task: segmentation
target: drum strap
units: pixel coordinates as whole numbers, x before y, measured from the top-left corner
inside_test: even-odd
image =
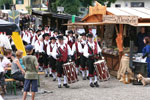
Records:
[[[89,49],[92,53],[93,55],[93,51],[92,48],[88,45],[90,44],[87,44]]]

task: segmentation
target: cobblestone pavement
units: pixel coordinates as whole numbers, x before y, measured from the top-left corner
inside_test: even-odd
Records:
[[[98,88],[92,88],[89,86],[89,82],[88,80],[84,81],[81,78],[79,82],[69,85],[72,86],[68,89],[64,88],[58,89],[57,86],[57,82],[53,82],[52,79],[53,78],[46,78],[43,76],[40,77],[41,81],[41,86],[39,89],[39,93],[36,94],[36,99],[34,100],[150,100],[150,86],[142,87],[144,86],[139,85],[135,86],[131,84],[126,85],[120,82],[114,78],[112,78],[108,81],[102,82],[100,82],[100,87]],[[7,95],[5,96],[5,100],[22,100],[22,93],[18,89],[17,96],[11,95]],[[51,91],[54,93],[42,93],[44,90]],[[31,100],[31,98],[32,97],[28,96],[27,100]]]

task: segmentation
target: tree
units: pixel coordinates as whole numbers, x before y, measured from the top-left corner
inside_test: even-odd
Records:
[[[0,7],[5,6],[3,5],[9,4],[9,5],[13,3],[12,0],[0,0]]]
[[[110,7],[112,2],[113,4],[116,0],[49,0],[49,4],[48,8],[49,6],[49,11],[57,12],[57,7],[60,6],[64,7],[64,12],[70,14],[75,15],[79,15],[80,14],[79,9],[79,7],[85,7],[92,6],[94,2],[95,1],[97,1],[103,5],[108,5],[106,6]]]
[[[57,0],[53,3],[52,4],[52,10],[56,12],[57,10],[58,5],[59,6],[64,7],[64,12],[70,14],[74,15],[72,14],[79,15],[79,8],[81,5],[81,4],[80,0]]]
[[[111,3],[115,3],[116,1],[117,0],[80,0],[80,1],[84,7],[88,7],[88,6],[93,4],[94,2],[95,1],[99,2],[100,4],[105,5],[108,7],[112,6],[111,5]]]
[[[106,5],[108,7],[112,6],[111,5],[111,3],[115,3],[117,1],[115,0],[95,0],[97,1],[103,5]],[[105,4],[105,3],[106,3],[107,4]]]

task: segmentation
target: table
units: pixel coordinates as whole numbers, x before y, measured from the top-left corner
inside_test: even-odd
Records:
[[[106,61],[107,65],[109,69],[114,71],[118,71],[120,62],[119,60],[119,56],[111,55],[113,54],[102,53],[102,54],[104,57]]]

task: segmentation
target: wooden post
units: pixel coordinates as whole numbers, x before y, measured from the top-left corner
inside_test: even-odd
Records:
[[[123,53],[123,24],[120,24],[119,27],[119,31],[121,32],[119,32],[121,35],[121,44],[122,50],[119,51],[119,60],[121,60]]]
[[[123,24],[119,24],[119,31],[118,31],[116,40],[118,49],[119,49],[119,59],[120,61],[123,54]]]
[[[96,26],[97,30],[96,29],[97,36],[101,38],[101,33],[102,35],[100,25]]]
[[[86,33],[89,33],[89,27],[87,26],[83,26]]]
[[[103,39],[104,37],[104,25],[102,25],[100,26],[101,32],[100,38]]]

